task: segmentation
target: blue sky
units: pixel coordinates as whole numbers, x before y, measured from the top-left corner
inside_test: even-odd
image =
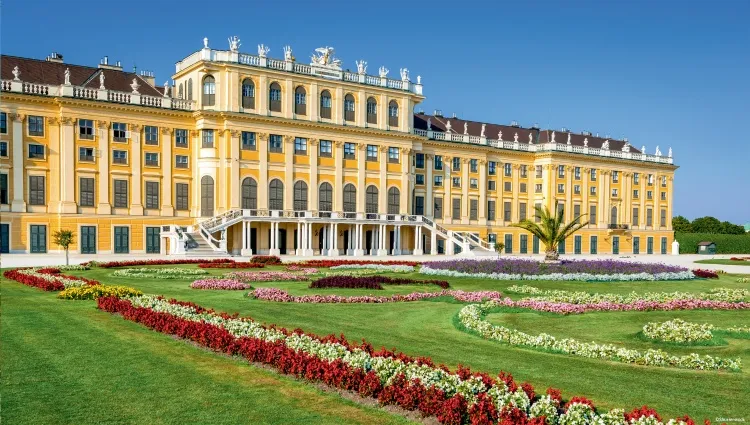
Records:
[[[315,47],[332,45],[346,68],[356,69],[355,60],[366,59],[372,74],[383,64],[396,76],[400,67],[410,68],[413,80],[421,74],[427,99],[422,106],[426,112],[438,109],[474,120],[503,123],[518,120],[523,126],[536,123],[549,128],[563,127],[628,138],[637,148],[645,144],[650,154],[658,144],[664,153],[671,145],[679,168],[675,181],[675,213],[692,218],[708,215],[739,223],[750,222],[750,104],[750,2],[740,0],[700,1],[515,1],[347,2],[243,1],[228,7],[228,2],[158,1],[132,3],[80,0],[4,0],[0,12],[0,50],[5,54],[43,58],[52,51],[63,53],[66,62],[95,66],[104,55],[128,68],[153,70],[160,85],[171,76],[176,61],[201,47],[204,35],[212,47],[227,49],[227,37],[238,34],[243,44],[240,50],[255,53],[260,42],[271,47],[271,57],[283,57],[282,46],[291,45],[298,60],[306,60]]]

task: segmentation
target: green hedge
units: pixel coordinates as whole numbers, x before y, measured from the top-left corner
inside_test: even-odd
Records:
[[[694,254],[698,252],[697,248],[697,244],[702,241],[711,241],[716,243],[716,254],[750,254],[750,235],[711,234],[707,233],[676,233],[675,237],[680,244],[680,254]]]

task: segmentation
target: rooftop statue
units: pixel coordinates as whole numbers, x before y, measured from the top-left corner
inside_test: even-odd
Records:
[[[567,145],[571,145],[572,140],[572,136],[571,133],[568,133],[567,141]]]
[[[203,40],[204,48],[207,49],[209,48],[208,42],[208,38],[206,37],[204,37]]]
[[[386,78],[388,73],[389,73],[389,69],[388,69],[383,66],[382,65],[379,69],[379,76],[382,78]]]
[[[514,136],[514,142],[518,142],[518,133],[516,132]]]
[[[12,73],[14,77],[14,81],[18,81],[20,80],[19,76],[20,78],[21,73],[18,67],[19,66],[15,66],[12,72]]]
[[[608,139],[604,141],[602,145],[602,149],[607,150],[609,150],[609,141]]]
[[[66,85],[70,85],[70,71],[67,67],[64,73],[64,84]]]
[[[265,46],[264,44],[260,44],[259,46],[258,44],[258,56],[261,58],[266,58],[268,53],[270,52],[270,47]]]
[[[427,123],[427,129],[428,131],[431,130],[431,118],[428,118]]]
[[[292,47],[288,45],[283,47],[284,55],[284,60],[290,62],[295,61],[295,58],[292,53]]]
[[[104,84],[105,78],[104,72],[101,72],[99,75],[99,82],[100,84],[99,89],[102,90],[106,89]]]
[[[451,132],[451,127],[450,120],[447,120],[446,128],[446,132],[449,133]]]
[[[235,36],[228,38],[229,46],[231,52],[238,52],[241,44],[239,37]]]
[[[139,85],[136,78],[133,78],[132,83],[130,86],[132,89],[132,93],[134,94],[138,94],[138,91]]]
[[[529,144],[533,144],[533,134],[531,132],[529,133],[528,142]]]
[[[656,147],[655,155],[658,156],[662,156],[662,154],[660,150],[659,146]]]
[[[465,121],[464,124],[464,135],[468,135],[468,125]]]
[[[498,134],[498,140],[502,141],[502,131],[499,131]]]
[[[169,83],[167,80],[164,85],[164,97],[169,97],[169,89],[170,91]]]
[[[671,158],[672,158],[673,154],[673,153],[671,146],[668,150],[668,157]]]
[[[406,68],[401,68],[400,71],[400,73],[402,81],[409,81],[409,70]]]
[[[485,131],[486,125],[484,122],[481,127],[481,132],[480,137],[485,137]]]
[[[314,50],[320,54],[318,55],[313,54],[311,58],[313,65],[324,66],[339,69],[341,68],[341,60],[337,59],[333,56],[335,51],[333,47],[326,46],[328,47],[321,47]]]
[[[551,143],[556,143],[555,139],[556,135],[556,133],[554,130],[551,135]]]
[[[588,141],[587,136],[584,140],[584,147],[588,147]]]
[[[358,74],[363,75],[366,73],[367,66],[367,62],[363,60],[359,60],[361,61],[355,61],[355,62],[357,66]]]

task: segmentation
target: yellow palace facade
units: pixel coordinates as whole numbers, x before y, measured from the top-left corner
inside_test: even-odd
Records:
[[[332,48],[319,48],[309,61],[297,61],[288,45],[281,60],[268,57],[269,49],[261,44],[256,54],[240,53],[238,38],[231,38],[228,50],[212,49],[205,38],[203,48],[177,62],[172,84],[157,86],[150,72],[130,73],[105,58],[97,68],[67,64],[59,54],[40,60],[2,55],[2,104],[0,108],[0,252],[43,253],[60,249],[51,242],[51,234],[64,227],[77,233],[72,251],[86,254],[107,253],[215,254],[378,255],[463,253],[472,255],[493,251],[495,242],[502,242],[506,253],[529,254],[545,251],[533,236],[509,224],[533,217],[535,205],[563,208],[568,221],[583,213],[589,224],[558,250],[570,254],[665,254],[674,237],[671,227],[674,170],[672,152],[648,154],[625,141],[583,133],[469,121],[436,113],[413,112],[424,99],[421,77],[413,81],[405,68],[394,77],[382,66],[374,76],[367,73],[367,64],[359,60],[356,71],[343,70]]]

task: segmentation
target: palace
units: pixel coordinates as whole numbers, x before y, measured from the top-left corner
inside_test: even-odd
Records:
[[[357,62],[357,71],[344,70],[331,47],[317,49],[310,62],[297,61],[287,45],[283,59],[268,58],[269,49],[261,44],[256,55],[241,53],[237,37],[229,39],[229,50],[212,49],[205,38],[203,48],[177,62],[172,84],[157,86],[152,72],[130,73],[104,59],[98,67],[66,64],[59,53],[42,60],[8,56],[1,57],[0,156],[0,253],[43,253],[60,249],[51,242],[51,234],[64,227],[77,233],[72,253],[113,253],[216,254],[377,255],[464,253],[472,255],[494,251],[496,242],[504,243],[504,253],[527,254],[544,252],[537,239],[510,224],[533,217],[535,205],[563,208],[567,222],[584,213],[588,225],[558,248],[561,253],[665,254],[674,237],[671,227],[674,170],[672,152],[649,154],[623,140],[588,133],[476,122],[434,113],[413,112],[424,99],[421,76],[414,82],[405,68],[393,79],[384,66],[371,76],[364,61]]]

